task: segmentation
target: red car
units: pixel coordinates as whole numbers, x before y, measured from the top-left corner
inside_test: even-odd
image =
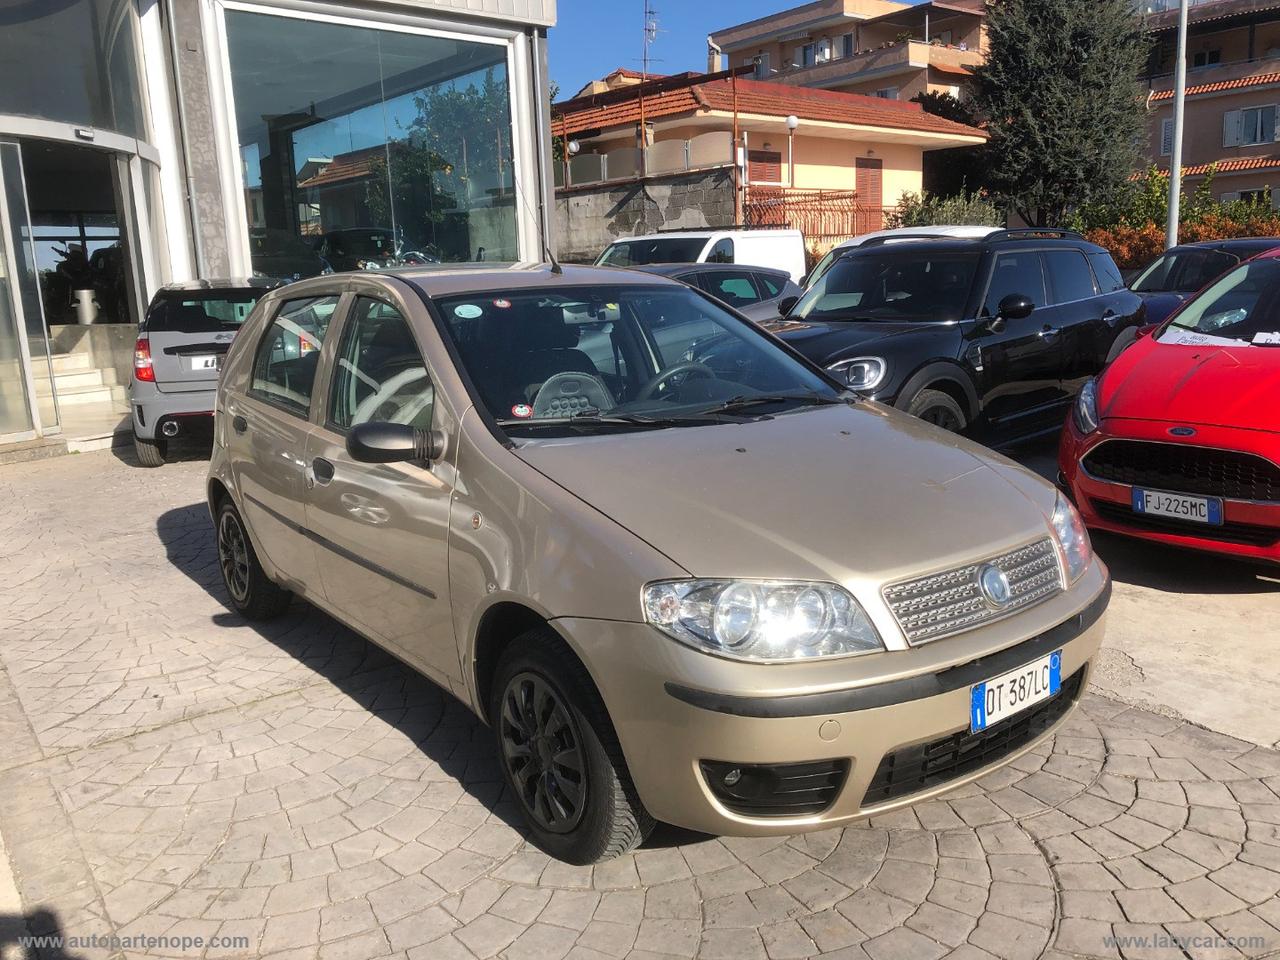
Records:
[[[1089,527],[1171,544],[1261,560],[1280,561],[1280,249],[1240,264],[1212,283],[1152,332],[1129,347],[1097,379],[1086,382],[1063,429],[1059,453],[1060,479]]]

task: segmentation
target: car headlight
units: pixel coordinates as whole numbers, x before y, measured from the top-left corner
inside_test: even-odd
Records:
[[[675,580],[650,583],[643,590],[644,609],[647,622],[676,640],[702,651],[744,661],[782,661],[844,656],[884,650],[883,643],[866,614],[853,596],[837,585],[819,582],[762,580]]]
[[[1087,531],[1079,513],[1066,497],[1059,492],[1051,523],[1061,555],[1068,584],[1074,583],[1085,571],[1092,556],[1091,542]]]
[[[874,389],[882,383],[887,372],[887,365],[884,359],[876,357],[861,357],[839,361],[827,367],[827,372],[846,383],[851,389],[865,391]]]
[[[1076,428],[1082,433],[1087,435],[1098,429],[1099,424],[1097,406],[1097,380],[1091,378],[1085,383],[1080,392],[1073,408],[1073,417]]]

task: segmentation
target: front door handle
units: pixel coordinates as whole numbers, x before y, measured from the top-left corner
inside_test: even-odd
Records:
[[[316,483],[321,486],[326,485],[333,480],[335,470],[334,465],[326,459],[317,457],[312,461],[311,468]]]
[[[1041,336],[1045,339],[1051,339],[1058,336],[1060,334],[1060,330],[1047,324],[1042,327]]]
[[[247,431],[248,427],[248,422],[244,416],[237,415],[232,418],[232,428],[236,434],[241,435]]]

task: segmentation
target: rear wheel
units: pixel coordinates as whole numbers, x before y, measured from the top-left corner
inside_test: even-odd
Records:
[[[535,842],[554,857],[573,864],[588,864],[616,857],[640,844],[654,823],[639,801],[607,711],[585,670],[550,629],[542,627],[522,635],[504,651],[495,673],[489,714],[496,733],[504,777],[522,809]]]
[[[238,511],[229,499],[222,502],[217,514],[217,548],[220,571],[233,606],[248,620],[267,620],[278,616],[285,612],[291,602],[291,593],[270,580],[259,563]]]
[[[936,426],[951,432],[961,432],[967,424],[967,419],[963,410],[954,397],[942,391],[934,389],[924,389],[917,394],[906,407],[906,412]]]
[[[140,464],[144,467],[152,468],[164,465],[167,453],[167,441],[162,438],[149,439],[138,436],[135,432],[134,437],[134,444],[135,454]]]

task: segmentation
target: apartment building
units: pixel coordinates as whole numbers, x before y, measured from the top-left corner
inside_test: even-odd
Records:
[[[986,50],[984,0],[934,0],[916,5],[882,0],[818,0],[780,13],[717,31],[709,36],[708,71],[754,65],[756,79],[908,101],[924,92],[946,92],[959,96],[972,66],[982,62]]]
[[[1280,77],[1280,5],[1272,0],[1192,0],[1189,17],[1183,159],[1184,187],[1190,192],[1214,168],[1213,192],[1222,200],[1260,199],[1280,207]],[[1177,35],[1177,0],[1149,0],[1142,8],[1153,43],[1143,79],[1149,88],[1149,160],[1165,169],[1169,168],[1173,137],[1173,74]]]

